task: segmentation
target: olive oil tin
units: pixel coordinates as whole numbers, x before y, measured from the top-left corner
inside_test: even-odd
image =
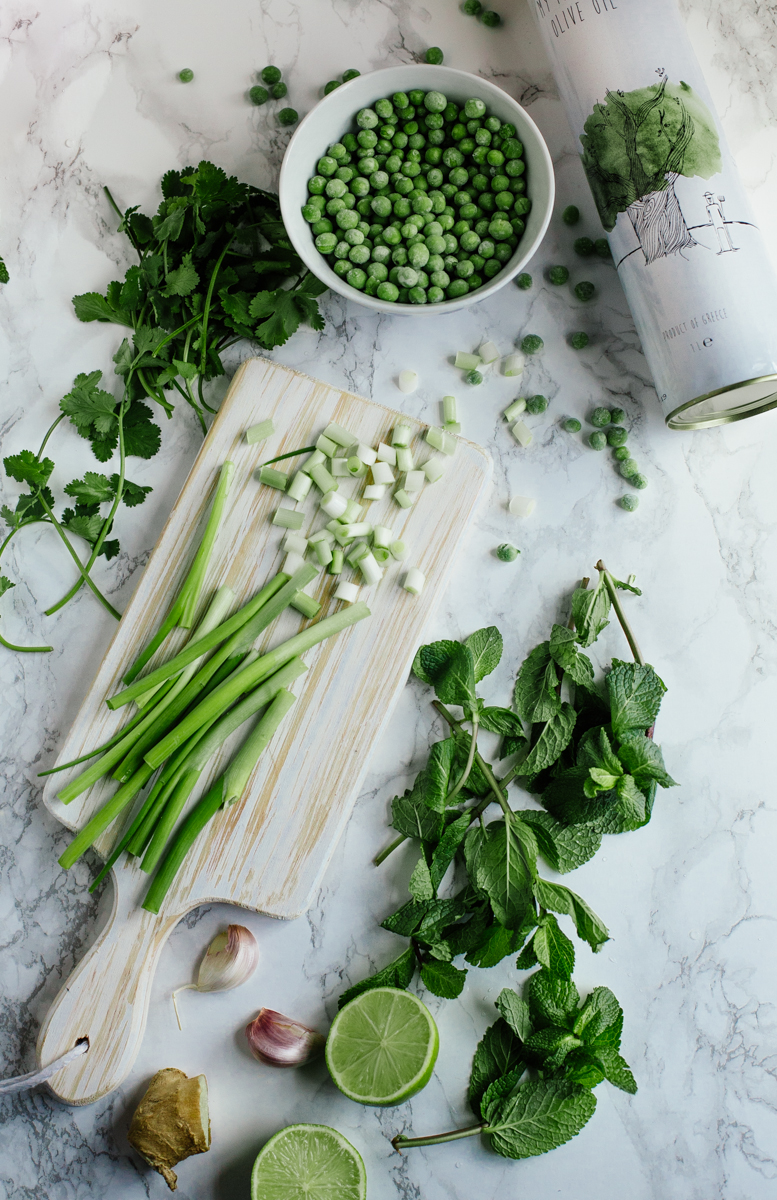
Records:
[[[777,280],[726,142],[712,101],[674,0],[530,0],[575,137],[583,165],[670,429],[704,428],[741,419],[777,406]]]

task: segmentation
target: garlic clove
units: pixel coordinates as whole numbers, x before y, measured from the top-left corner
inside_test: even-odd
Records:
[[[199,969],[197,983],[182,985],[171,994],[179,1028],[182,1029],[176,998],[179,991],[186,990],[197,990],[203,992],[214,992],[228,990],[246,982],[257,968],[259,959],[259,947],[253,934],[244,926],[231,924],[226,931],[218,934],[209,945]]]
[[[273,1010],[263,1008],[245,1030],[250,1049],[255,1058],[272,1066],[291,1067],[303,1065],[322,1052],[326,1039],[318,1032]]]

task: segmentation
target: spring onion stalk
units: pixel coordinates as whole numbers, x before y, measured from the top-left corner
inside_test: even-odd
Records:
[[[383,547],[388,548],[393,540],[393,533],[388,527],[381,525],[376,525],[373,529],[373,545],[376,547]]]
[[[320,451],[327,457],[333,457],[337,449],[337,444],[322,434],[316,441],[316,449]]]
[[[352,604],[356,602],[358,597],[359,589],[358,585],[352,582],[345,581],[341,581],[338,585],[334,593],[334,599],[343,601],[347,603]]]
[[[451,434],[457,435],[461,434],[461,424],[456,421],[451,422],[445,422],[445,431]]]
[[[334,478],[338,478],[350,477],[350,473],[348,469],[346,458],[339,457],[331,460],[331,465],[330,470]]]
[[[291,603],[290,607],[301,613],[306,619],[311,619],[317,615],[320,611],[322,606],[314,597],[303,591],[298,591]],[[331,569],[331,560],[329,565]]]
[[[386,485],[369,484],[365,487],[363,495],[365,500],[376,501],[383,499],[387,490]]]
[[[397,447],[397,469],[401,472],[407,472],[413,470],[414,464],[412,453],[408,447]]]
[[[272,520],[272,524],[276,526],[294,531],[300,531],[304,522],[304,513],[290,508],[279,508],[274,514]]]
[[[328,438],[340,446],[347,449],[358,442],[358,439],[346,429],[334,421],[328,425],[324,431],[324,436]]]
[[[320,507],[330,518],[335,519],[342,517],[347,508],[347,499],[336,491],[330,491],[325,493],[320,502]]]
[[[503,374],[508,377],[514,377],[522,374],[525,366],[525,358],[523,354],[518,351],[507,356],[504,361]]]
[[[457,402],[455,396],[445,396],[442,401],[443,415],[443,422],[446,424],[453,422],[457,422],[458,418],[457,411]]]
[[[312,481],[306,473],[301,470],[296,472],[287,490],[287,495],[297,503],[303,502],[307,495],[312,485]]]
[[[370,551],[368,547],[364,542],[360,542],[353,546],[345,557],[349,565],[355,568],[362,557]]]
[[[533,436],[530,430],[524,422],[519,419],[511,427],[511,431],[516,441],[524,448],[528,447],[533,442]]]
[[[147,850],[140,865],[144,872],[151,873],[155,868],[174,829],[179,817],[200,777],[200,772],[194,769],[186,769],[177,781],[168,798],[156,824]]]
[[[369,467],[373,465],[377,459],[377,454],[376,450],[364,443],[358,443],[356,450],[356,455],[365,465]]]
[[[426,480],[426,476],[423,470],[412,470],[407,472],[404,483],[404,489],[406,493],[417,493],[422,489]]]
[[[343,532],[352,538],[364,537],[372,535],[373,527],[371,523],[363,521],[345,525]]]
[[[124,682],[130,684],[156,652],[174,627],[179,626],[187,628],[191,626],[194,612],[199,602],[200,594],[222,516],[226,499],[234,472],[234,464],[226,461],[222,466],[208,521],[199,546],[185,580],[171,608],[157,632],[124,677]]]
[[[396,466],[396,448],[381,442],[378,447],[377,456],[377,461],[385,462],[392,466]]]
[[[316,449],[305,462],[300,469],[309,476],[313,467],[326,464],[326,457],[320,450]]]
[[[342,572],[344,564],[344,553],[341,547],[333,548],[332,557],[332,561],[330,562],[328,570],[330,575],[338,575]]]
[[[90,894],[96,890],[124,851],[128,851],[133,840],[145,822],[150,811],[154,808],[161,784],[157,783],[147,797],[131,825],[117,843],[100,871],[93,881],[89,888]]]
[[[374,464],[371,469],[373,483],[377,485],[387,485],[391,484],[395,481],[395,477],[391,467],[387,462],[379,461]]]
[[[348,499],[346,511],[343,515],[343,523],[349,523],[358,522],[362,515],[362,509],[359,503],[353,499]]]
[[[255,474],[258,479],[261,483],[281,491],[286,491],[289,479],[289,475],[270,466],[266,465],[260,468]]]
[[[422,468],[426,478],[429,483],[437,482],[443,475],[446,465],[445,460],[437,457],[433,457],[426,462]]]
[[[147,764],[159,766],[191,735],[211,718],[214,712],[221,713],[240,696],[274,674],[291,659],[301,655],[314,646],[370,615],[370,611],[366,604],[362,603],[345,612],[339,612],[308,627],[281,645],[265,654],[250,665],[238,671],[198,705],[145,756]]]
[[[358,456],[354,454],[347,459],[346,465],[349,476],[353,478],[361,478],[365,476],[367,472],[367,467]]]
[[[481,363],[480,355],[459,351],[455,355],[454,365],[458,368],[467,371],[476,370]]]
[[[285,537],[283,545],[285,551],[292,551],[304,557],[308,547],[308,542],[306,538],[298,534],[291,532]]]
[[[154,769],[144,763],[132,777],[120,787],[111,799],[97,811],[77,835],[59,858],[60,865],[66,869],[71,867],[134,798],[150,779]]]
[[[352,539],[343,533],[343,528],[342,524],[338,529],[334,531],[333,535],[339,547],[345,547]]]
[[[390,552],[388,548],[374,546],[372,552],[373,556],[378,564],[381,565],[390,559]]]
[[[372,552],[368,552],[358,561],[358,566],[363,576],[365,585],[368,586],[373,586],[380,582],[383,576],[383,572]]]
[[[333,554],[328,542],[322,539],[314,543],[314,552],[321,567],[327,567],[332,561]]]
[[[536,505],[536,501],[530,498],[519,496],[514,496],[509,503],[509,511],[512,515],[524,518],[530,516],[534,510]]]
[[[419,595],[423,589],[425,582],[425,577],[421,571],[412,566],[408,571],[403,582],[403,586],[405,590],[414,595]]]
[[[263,465],[270,465],[276,462],[282,461],[305,454],[307,454],[315,450],[315,447],[311,446],[307,446],[283,453],[268,460]]]
[[[267,419],[248,428],[245,433],[245,440],[247,444],[252,445],[264,440],[271,436],[275,431],[272,419]]]
[[[478,354],[483,364],[488,365],[496,361],[501,357],[498,349],[492,341],[486,341],[479,348]]]
[[[425,436],[427,443],[440,452],[450,456],[455,454],[457,444],[455,438],[444,430],[434,427],[429,427]]]
[[[394,493],[394,500],[401,508],[406,509],[412,506],[416,497],[416,493],[410,494],[403,488],[399,488]]]
[[[403,540],[399,539],[392,542],[390,546],[390,551],[394,559],[400,561],[404,559],[407,555],[408,551],[406,544]]]
[[[323,464],[316,464],[310,468],[308,472],[313,481],[322,493],[326,494],[331,491],[337,491],[339,486],[337,481]]]
[[[411,427],[405,424],[398,424],[394,429],[392,435],[392,447],[407,447],[410,443],[412,436],[412,431]]]
[[[240,798],[260,757],[295,701],[293,694],[281,688],[266,712],[246,739],[223,775],[215,782],[181,825],[155,879],[150,887],[143,904],[145,910],[157,913],[186,855],[199,834],[222,806],[231,804]],[[355,610],[347,610],[349,615]]]
[[[408,369],[400,371],[398,378],[398,386],[401,391],[406,394],[414,393],[418,386],[418,376],[416,372]]]
[[[508,422],[511,422],[518,418],[526,409],[526,399],[521,397],[512,402],[504,411],[503,415]]]

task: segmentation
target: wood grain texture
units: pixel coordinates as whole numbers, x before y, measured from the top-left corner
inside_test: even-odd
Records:
[[[295,918],[308,908],[357,797],[372,748],[390,716],[405,681],[426,622],[443,591],[459,543],[490,478],[491,461],[481,448],[462,440],[441,481],[425,488],[412,508],[402,511],[389,496],[369,504],[368,520],[390,526],[410,547],[405,564],[389,563],[381,583],[360,593],[370,606],[371,617],[304,655],[309,669],[292,687],[299,699],[257,767],[241,800],[216,816],[192,848],[157,917],[136,910],[150,879],[134,865],[119,865],[112,873],[116,901],[106,929],[60,992],[42,1028],[38,1045],[39,1062],[50,1062],[82,1036],[90,1037],[90,1051],[50,1080],[55,1093],[72,1104],[91,1103],[117,1086],[130,1069],[142,1037],[153,973],[164,942],[179,918],[196,905],[223,900],[279,918]],[[131,718],[126,708],[112,713],[104,704],[156,627],[185,575],[223,460],[235,462],[235,477],[207,579],[203,610],[216,587],[227,583],[236,593],[236,606],[245,602],[281,567],[283,530],[270,524],[275,508],[292,504],[281,492],[259,485],[252,476],[257,463],[313,441],[332,419],[370,445],[389,440],[392,427],[400,419],[414,428],[413,451],[419,463],[432,455],[417,421],[262,359],[253,359],[239,368],[59,756],[66,762],[107,739]],[[43,802],[68,828],[79,829],[118,785],[105,780],[65,807],[55,796],[78,769],[48,777]],[[260,651],[278,644],[308,623],[290,609],[256,642]],[[239,733],[228,741],[203,775],[191,803],[200,796],[240,743]],[[277,432],[264,444],[249,447],[242,438],[246,426],[271,416]],[[330,598],[338,580],[323,573],[308,590],[323,602],[322,616],[335,608]],[[398,585],[408,565],[420,567],[427,579],[421,596],[411,596]],[[308,533],[327,521],[312,493],[304,503]],[[96,844],[105,857],[123,823],[120,819]],[[186,636],[178,632],[170,637],[151,666],[166,658]],[[358,498],[365,481],[341,480],[342,491]]]

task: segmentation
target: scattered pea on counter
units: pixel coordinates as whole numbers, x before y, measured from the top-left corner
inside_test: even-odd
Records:
[[[537,335],[529,334],[522,339],[521,346],[521,351],[525,354],[532,355],[540,353],[544,347],[544,342],[542,338]]]
[[[560,286],[566,283],[569,278],[569,272],[568,268],[562,265],[556,265],[548,269],[547,276],[548,280],[552,285]]]
[[[251,103],[257,106],[265,104],[269,98],[269,93],[267,89],[261,85],[253,85],[249,91],[249,96]]]
[[[522,272],[517,277],[515,281],[517,287],[522,290],[527,290],[531,288],[533,283],[532,276],[526,272]]]
[[[597,451],[601,451],[605,449],[606,445],[606,436],[600,429],[591,433],[588,438],[588,441],[591,448]]]
[[[596,289],[593,283],[589,281],[582,281],[574,286],[574,293],[579,301],[586,302],[592,299],[596,293]]]
[[[639,504],[639,498],[631,494],[626,494],[620,498],[618,502],[621,508],[629,512],[635,511]]]
[[[605,427],[611,423],[611,415],[610,410],[602,406],[594,409],[589,420],[591,424],[598,428]]]
[[[572,334],[569,339],[569,343],[572,348],[576,350],[580,350],[586,347],[589,343],[589,337],[586,333],[581,331]]]
[[[503,543],[497,547],[495,552],[498,559],[504,562],[514,562],[520,553],[520,551],[512,545],[507,543]]]
[[[194,72],[188,68],[181,69],[178,74],[178,77],[181,82],[188,83],[194,79]]]
[[[580,212],[578,207],[574,205],[569,205],[562,211],[562,222],[568,226],[574,226],[580,221]]]
[[[564,430],[569,433],[577,433],[581,431],[582,427],[581,422],[575,418],[569,418],[564,421],[563,426]]]
[[[589,257],[594,254],[595,248],[594,242],[589,238],[584,236],[575,240],[573,244],[573,248],[576,254],[581,257]]]
[[[442,50],[438,47],[431,47],[427,49],[425,56],[425,63],[432,65],[442,65],[444,60],[444,55]]]
[[[261,70],[261,78],[264,83],[269,86],[276,84],[281,80],[282,74],[280,70],[277,66],[269,65]]]
[[[548,401],[546,397],[538,394],[529,398],[526,403],[526,411],[533,415],[539,415],[545,412],[548,407]]]

